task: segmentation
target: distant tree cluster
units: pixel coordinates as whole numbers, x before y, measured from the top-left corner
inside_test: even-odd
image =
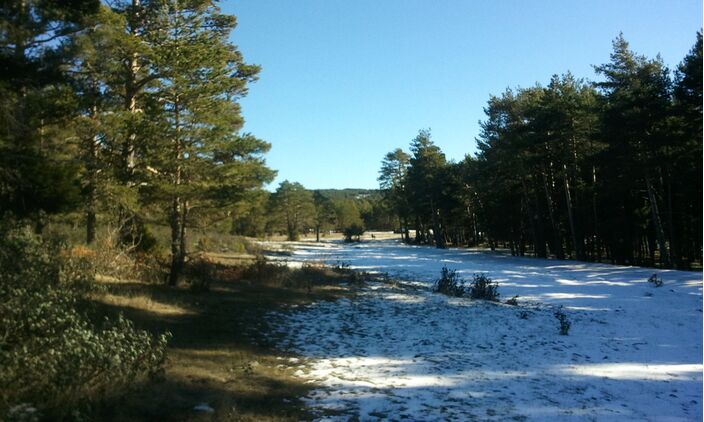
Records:
[[[622,34],[614,42],[610,63],[594,67],[603,80],[590,84],[571,75],[553,76],[548,85],[506,91],[489,99],[477,141],[478,153],[459,162],[449,162],[425,129],[412,141],[409,154],[397,148],[383,158],[379,179],[386,201],[398,217],[409,241],[408,228],[415,228],[415,243],[431,243],[441,248],[450,243],[457,245],[507,245],[513,254],[600,261],[605,260],[616,263],[686,268],[702,257],[702,32],[691,50],[672,75],[660,58],[650,59],[632,52]]]
[[[313,234],[318,242],[326,232],[334,231],[341,233],[349,240],[358,240],[365,230],[392,230],[398,226],[398,220],[379,191],[360,189],[339,189],[309,190],[299,183],[286,180],[281,183],[273,193],[260,192],[257,202],[248,202],[248,210],[234,214],[232,225],[232,234],[258,237],[276,234],[285,234],[289,241],[299,240],[302,235]]]
[[[5,2],[0,8],[3,23],[0,33],[0,214],[32,219],[40,232],[47,214],[72,211],[84,214],[87,243],[94,242],[99,215],[119,229],[122,242],[138,244],[147,237],[144,227],[146,221],[169,224],[171,236],[170,284],[176,284],[187,256],[187,228],[226,218],[244,202],[257,201],[257,191],[274,176],[261,159],[269,144],[249,134],[240,134],[243,123],[238,100],[247,93],[247,85],[258,77],[259,67],[245,63],[240,52],[228,39],[236,24],[234,16],[223,15],[212,0],[170,1],[139,0],[47,2],[29,1]]]

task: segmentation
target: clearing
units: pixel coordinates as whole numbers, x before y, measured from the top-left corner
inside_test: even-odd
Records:
[[[316,386],[304,399],[319,420],[552,420],[702,420],[702,274],[590,263],[522,258],[482,251],[406,246],[395,240],[385,239],[354,244],[297,242],[285,244],[290,256],[272,255],[293,265],[313,261],[390,274],[390,282],[372,282],[355,297],[290,307],[268,314],[267,320],[277,329],[279,348],[306,357],[292,364],[296,376]],[[445,265],[469,281],[474,273],[483,273],[498,282],[502,302],[518,294],[518,306],[457,298],[432,293],[430,288]],[[571,324],[568,336],[560,335],[555,312],[561,305]],[[647,281],[654,272],[665,282],[661,288]]]

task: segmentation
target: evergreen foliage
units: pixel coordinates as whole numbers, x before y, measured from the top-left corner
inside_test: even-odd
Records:
[[[568,74],[552,76],[549,85],[508,90],[488,100],[477,143],[478,153],[459,162],[447,162],[439,148],[433,144],[428,131],[421,131],[411,142],[409,155],[398,149],[384,156],[378,180],[386,201],[406,225],[415,228],[415,242],[442,247],[446,244],[510,248],[511,254],[612,262],[622,264],[688,268],[701,261],[702,199],[702,69],[702,36],[699,32],[695,45],[672,76],[659,57],[651,60],[632,51],[622,34],[614,40],[610,62],[594,68],[603,79],[593,84]]]
[[[294,182],[293,183],[286,180],[282,182],[275,192],[271,195],[271,213],[274,217],[275,224],[284,228],[288,241],[294,241],[299,239],[302,232],[313,225],[316,215],[315,205],[312,193],[304,188],[300,183]]]

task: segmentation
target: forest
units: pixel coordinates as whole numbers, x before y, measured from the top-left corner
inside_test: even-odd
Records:
[[[683,269],[702,269],[702,32],[674,72],[659,58],[647,58],[632,51],[623,35],[614,40],[610,62],[593,67],[601,79],[588,82],[569,73],[553,76],[548,85],[509,89],[488,99],[475,153],[458,162],[447,159],[427,129],[420,130],[407,151],[397,148],[382,158],[378,189],[310,189],[288,179],[268,190],[277,173],[264,160],[272,144],[245,130],[240,101],[259,77],[261,66],[248,63],[230,37],[238,22],[210,0],[81,0],[62,2],[4,1],[0,7],[0,387],[0,420],[87,420],[105,410],[99,406],[134,385],[192,366],[188,336],[172,338],[172,331],[199,336],[202,325],[231,324],[230,315],[241,316],[243,326],[233,327],[248,352],[227,350],[229,360],[246,358],[258,363],[272,358],[270,350],[241,335],[263,311],[316,294],[311,278],[322,284],[353,274],[343,264],[335,269],[306,268],[289,272],[266,265],[253,239],[320,240],[336,231],[348,241],[358,240],[365,230],[396,231],[408,244],[506,249],[513,255]],[[223,279],[277,279],[277,287],[235,296]],[[243,253],[258,257],[242,269],[229,267],[204,253]],[[146,305],[171,316],[156,323],[135,310],[136,294],[144,289]],[[252,406],[256,421],[264,411],[281,410],[264,398]],[[187,393],[195,381],[184,381],[162,403]],[[299,397],[304,387],[292,384],[282,398]],[[281,385],[260,379],[253,392]],[[155,298],[179,298],[163,311]],[[116,291],[129,290],[128,304],[118,301]],[[194,313],[206,321],[184,319]]]
[[[672,73],[659,58],[649,59],[632,51],[622,34],[614,40],[610,62],[593,67],[601,79],[593,83],[568,74],[552,76],[548,85],[509,89],[489,99],[477,141],[478,153],[459,162],[448,161],[439,147],[432,141],[430,130],[421,130],[411,142],[409,153],[398,148],[384,156],[379,178],[385,197],[406,230],[406,241],[437,245],[507,247],[513,255],[545,257],[685,269],[702,266],[702,35],[699,31],[693,48]],[[413,240],[408,235],[408,228],[416,230]]]

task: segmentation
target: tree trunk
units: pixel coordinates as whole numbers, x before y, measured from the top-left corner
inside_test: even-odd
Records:
[[[436,248],[442,249],[446,248],[445,238],[439,219],[439,210],[435,209],[433,205],[433,201],[431,201],[431,207],[433,227],[433,234]]]
[[[596,187],[597,176],[596,175],[596,167],[592,165],[592,203],[593,225],[593,241],[596,254],[596,261],[599,262],[601,261],[602,249],[600,244],[601,240],[599,234],[599,230],[597,208],[597,203],[596,196],[597,192]]]
[[[668,170],[667,181],[667,214],[669,234],[670,257],[676,269],[684,269],[681,260],[681,256],[682,256],[679,245],[679,238],[676,234],[673,216],[674,212],[673,210],[672,187],[671,176]]]
[[[178,193],[179,187],[182,182],[182,169],[181,165],[182,155],[182,148],[180,136],[180,111],[178,98],[174,99],[174,124],[176,132],[176,136],[174,140],[174,158],[177,164],[175,170],[172,181],[175,193],[172,202],[170,213],[171,239],[171,263],[168,284],[173,287],[177,284],[182,272],[185,259],[184,253],[185,249],[184,241],[185,229],[182,225],[185,222],[183,218],[185,212],[182,205],[182,199]]]
[[[125,106],[128,112],[134,116],[139,111],[137,103],[138,83],[138,74],[141,68],[139,61],[139,53],[132,53],[128,66],[128,74],[125,83]],[[136,142],[137,134],[132,130],[127,136],[123,145],[122,156],[125,175],[124,176],[128,182],[132,181],[136,164]],[[140,18],[139,11],[141,4],[141,0],[132,0],[132,9],[129,13],[128,19],[128,23],[130,27],[130,34],[134,37],[138,37],[138,27]]]
[[[565,257],[563,248],[558,225],[555,218],[554,212],[554,208],[548,185],[547,179],[547,175],[543,171],[543,182],[544,192],[546,197],[546,201],[553,234],[553,251],[558,259],[564,259]]]
[[[563,165],[563,177],[565,196],[566,203],[567,207],[570,232],[574,254],[576,259],[582,260],[584,259],[581,246],[578,242],[575,227],[571,197],[569,183],[567,175],[567,169],[566,165]]]
[[[180,198],[176,196],[172,201],[170,213],[171,241],[171,262],[168,283],[171,286],[176,286],[181,275],[184,259],[181,255],[181,221]]]
[[[88,173],[87,198],[86,209],[86,243],[91,245],[94,241],[96,236],[96,225],[97,221],[96,214],[97,200],[98,166],[98,134],[88,139],[88,152],[87,157],[88,163],[87,167]],[[94,122],[97,122],[98,113],[97,106],[93,105],[91,112],[91,117]]]
[[[529,197],[527,186],[523,177],[521,177],[521,183],[524,205],[520,208],[526,210],[527,217],[532,235],[534,248],[538,248],[540,242],[536,223],[539,217],[536,212],[534,205]],[[525,242],[522,235],[524,230],[521,227],[521,239],[519,243],[520,247],[520,255],[523,256],[525,251]]]
[[[668,251],[666,247],[665,236],[661,222],[656,199],[656,195],[650,179],[646,176],[645,180],[650,204],[651,215],[656,233],[658,245],[660,252],[660,260],[668,269],[671,265]]]

